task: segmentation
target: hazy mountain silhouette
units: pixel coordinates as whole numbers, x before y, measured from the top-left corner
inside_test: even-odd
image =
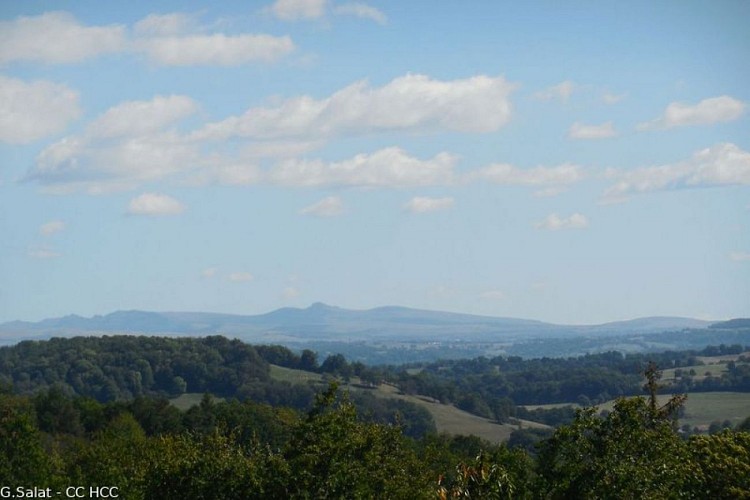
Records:
[[[278,339],[331,340],[450,340],[501,341],[505,339],[556,337],[574,335],[641,334],[689,328],[706,328],[713,322],[681,317],[652,317],[594,325],[561,325],[532,320],[486,316],[388,306],[365,310],[351,310],[315,302],[307,308],[283,308],[259,315],[245,315],[191,312],[171,312],[119,311],[89,318],[73,315],[33,322],[16,321],[0,324],[0,337],[6,340],[61,335],[125,333],[196,335],[225,334],[253,341]]]

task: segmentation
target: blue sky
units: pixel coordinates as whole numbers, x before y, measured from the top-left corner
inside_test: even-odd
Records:
[[[677,315],[715,319],[750,316],[750,3],[741,1],[689,2],[521,2],[270,0],[266,2],[69,2],[5,1],[0,6],[0,321],[33,320],[73,313],[88,316],[123,309],[212,311],[252,314],[319,301],[353,309],[395,305],[572,323],[594,323],[652,315]]]

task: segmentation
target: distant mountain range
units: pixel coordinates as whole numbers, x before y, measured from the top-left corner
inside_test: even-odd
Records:
[[[30,338],[48,338],[54,336],[130,333],[203,336],[221,334],[253,342],[336,341],[431,341],[462,340],[476,342],[497,342],[536,338],[557,338],[569,336],[593,336],[654,333],[687,329],[701,329],[710,327],[713,322],[681,317],[652,317],[594,325],[560,325],[531,320],[473,315],[390,306],[364,310],[349,310],[316,302],[307,308],[282,308],[262,315],[243,315],[189,312],[118,311],[102,316],[98,315],[90,318],[73,315],[34,322],[16,321],[0,324],[0,342],[7,344]]]

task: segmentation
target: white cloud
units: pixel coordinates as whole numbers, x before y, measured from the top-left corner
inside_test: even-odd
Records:
[[[639,168],[625,172],[609,171],[609,177],[616,179],[616,183],[607,189],[602,196],[603,203],[614,203],[626,200],[630,194],[672,189],[706,186],[735,185],[750,185],[750,154],[731,143],[722,143],[696,152],[690,159],[678,163]]]
[[[556,230],[567,229],[583,229],[588,227],[589,223],[587,218],[583,215],[579,213],[575,213],[568,217],[561,217],[556,213],[552,213],[543,220],[535,224],[536,229]]]
[[[62,231],[66,228],[66,224],[62,221],[58,220],[53,220],[41,225],[39,231],[40,234],[44,236],[48,236]]]
[[[575,139],[598,139],[614,137],[618,134],[614,129],[613,122],[609,121],[599,125],[586,125],[576,121],[571,127],[569,131],[569,137]]]
[[[216,184],[228,186],[245,186],[259,184],[263,178],[263,173],[259,167],[252,163],[247,163],[237,162],[231,159],[223,159],[219,158],[207,160],[206,165],[200,168],[195,175],[187,178],[186,184],[196,186],[200,186],[208,184]]]
[[[44,185],[72,191],[82,189],[95,193],[132,188],[143,182],[156,180],[179,173],[185,173],[202,166],[207,160],[200,156],[197,144],[187,141],[175,131],[167,129],[195,112],[199,106],[187,96],[172,95],[168,96],[156,96],[148,101],[127,101],[112,107],[90,123],[82,135],[66,137],[42,150],[27,177]]]
[[[141,37],[162,36],[171,36],[183,34],[198,29],[197,24],[192,16],[184,13],[171,13],[167,14],[151,14],[139,21],[133,26],[133,30],[136,35]]]
[[[189,97],[178,95],[156,96],[148,101],[127,101],[114,106],[88,125],[87,129],[90,137],[109,138],[147,134],[151,134],[191,115],[198,109],[198,105]]]
[[[152,62],[169,66],[191,66],[195,65],[234,66],[254,62],[271,62],[277,60],[293,51],[295,47],[293,42],[289,36],[278,37],[264,34],[247,34],[231,36],[219,33],[208,35],[163,36],[138,40],[136,46],[146,54]]]
[[[261,142],[253,142],[242,149],[242,155],[249,158],[291,158],[303,155],[321,147],[322,141],[263,141]]]
[[[344,209],[342,200],[336,196],[329,196],[299,211],[300,215],[312,215],[320,217],[333,217],[342,214]]]
[[[0,64],[18,61],[30,61],[48,63],[72,63],[82,61],[102,54],[123,51],[126,46],[126,36],[124,26],[116,25],[87,27],[80,24],[71,14],[64,12],[49,12],[36,16],[23,16],[11,21],[0,21]]]
[[[409,74],[395,79],[381,87],[373,88],[365,81],[356,82],[323,99],[317,100],[309,96],[301,96],[288,99],[273,107],[250,108],[243,115],[231,117],[219,122],[211,123],[195,134],[197,139],[224,139],[235,136],[259,139],[294,138],[322,138],[339,135],[355,135],[383,131],[419,131],[446,130],[462,132],[489,132],[497,130],[508,122],[511,116],[510,94],[516,86],[499,77],[476,76],[462,80],[444,81],[434,80],[425,75]]]
[[[228,277],[229,281],[234,282],[248,282],[254,280],[254,275],[248,272],[233,272]]]
[[[503,185],[534,186],[549,186],[558,187],[573,184],[583,179],[585,174],[582,167],[568,163],[552,167],[539,166],[527,169],[522,169],[509,164],[493,164],[468,174],[467,179],[472,180],[482,180]]]
[[[290,300],[298,297],[302,294],[301,293],[299,289],[293,286],[290,286],[285,288],[282,292],[282,298],[286,300]]]
[[[187,143],[174,133],[161,133],[150,136],[142,136],[125,139],[114,144],[89,143],[78,138],[66,138],[45,148],[38,156],[35,166],[26,178],[43,184],[62,187],[70,191],[83,189],[92,194],[133,188],[144,182],[157,180],[192,168],[200,159],[195,145]]]
[[[387,23],[387,16],[381,11],[376,8],[361,2],[353,2],[334,6],[334,13],[340,15],[350,15],[360,18],[372,20],[382,25]]]
[[[46,192],[68,193],[83,190],[93,194],[136,188],[145,183],[166,179],[189,185],[251,185],[264,183],[298,187],[345,186],[358,187],[403,187],[448,185],[460,180],[487,180],[492,182],[555,188],[576,182],[583,176],[581,167],[568,164],[522,170],[508,165],[494,165],[457,179],[453,169],[459,158],[445,151],[425,160],[414,157],[397,147],[390,147],[338,161],[299,158],[298,156],[320,146],[331,136],[397,129],[419,131],[441,129],[484,132],[502,126],[509,117],[509,102],[492,101],[491,96],[506,96],[514,87],[502,78],[476,77],[448,82],[439,82],[420,75],[407,75],[379,88],[370,88],[363,82],[348,87],[321,101],[303,97],[284,101],[275,108],[253,108],[244,115],[212,124],[196,132],[182,132],[178,127],[201,107],[189,97],[180,95],[156,96],[149,100],[129,101],[117,104],[89,123],[83,133],[66,137],[44,148],[25,178],[44,185]],[[234,136],[251,139],[245,144],[210,140],[216,138],[227,139]],[[270,168],[262,167],[262,158],[286,157]],[[447,119],[453,112],[455,120]]]
[[[724,95],[717,97],[705,99],[694,105],[675,102],[669,104],[661,117],[651,121],[638,124],[636,128],[641,131],[660,129],[691,125],[704,125],[731,121],[737,119],[743,114],[746,107],[745,103],[729,96]]]
[[[61,84],[44,81],[25,82],[21,80],[0,75],[0,141],[15,144],[28,143],[65,130],[69,123],[79,117],[81,113],[78,93]]]
[[[185,206],[177,200],[167,195],[155,193],[145,193],[132,199],[128,206],[127,213],[133,215],[159,216],[162,215],[176,215],[181,213],[185,210]]]
[[[328,5],[328,0],[277,0],[269,8],[272,13],[281,20],[290,21],[305,19],[318,19],[324,16]]]
[[[274,183],[287,186],[306,187],[335,186],[385,187],[397,187],[443,185],[451,183],[453,178],[453,168],[456,158],[448,153],[441,153],[429,160],[421,160],[410,156],[398,147],[390,147],[368,154],[360,154],[344,161],[329,163],[319,160],[289,160],[281,162],[269,172],[269,180]]]
[[[568,100],[577,87],[577,85],[571,81],[567,80],[555,85],[535,93],[534,97],[539,100],[549,100],[558,99],[564,102]]]
[[[365,19],[370,19],[380,24],[384,24],[388,21],[386,15],[381,11],[374,7],[362,2],[353,2],[334,5],[328,0],[277,0],[272,4],[266,10],[279,19],[286,21],[317,20],[325,18],[330,12],[336,15],[352,16]]]
[[[734,252],[730,253],[729,257],[732,261],[739,262],[743,262],[750,261],[750,252]]]
[[[255,62],[272,62],[292,52],[296,46],[289,36],[275,36],[264,34],[249,34],[227,35],[223,33],[206,33],[208,29],[200,26],[192,16],[183,13],[151,14],[133,25],[132,36],[128,36],[125,26],[83,26],[71,14],[64,12],[49,12],[35,17],[21,17],[13,21],[0,22],[0,64],[16,61],[29,61],[53,63],[70,63],[79,62],[106,53],[133,52],[146,54],[150,61],[157,64],[175,66],[205,65],[231,66]]]
[[[427,197],[415,197],[405,204],[404,208],[413,213],[425,213],[448,209],[454,206],[454,199],[450,197],[433,198]]]
[[[46,247],[35,247],[29,249],[27,255],[30,257],[38,259],[43,260],[58,258],[63,255],[59,253]]]

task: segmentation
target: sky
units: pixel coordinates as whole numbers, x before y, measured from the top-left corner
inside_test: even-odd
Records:
[[[87,316],[131,309],[256,314],[319,302],[357,310],[392,305],[577,324],[600,323],[656,314],[716,319],[750,316],[750,1],[570,2],[276,0],[204,2],[184,1],[123,2],[6,0],[0,3],[0,322],[76,314]]]

